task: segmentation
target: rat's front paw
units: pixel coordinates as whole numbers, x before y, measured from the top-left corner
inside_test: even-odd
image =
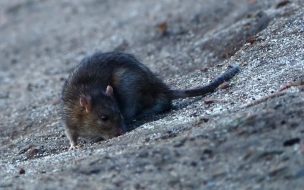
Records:
[[[79,149],[79,146],[71,144],[70,149],[69,147],[69,151],[76,150],[78,147]]]

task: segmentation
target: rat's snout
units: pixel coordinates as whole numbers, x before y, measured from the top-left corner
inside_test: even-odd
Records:
[[[126,127],[125,125],[123,116],[120,114],[121,120],[121,126],[118,130],[118,135],[123,135],[127,132]]]
[[[121,126],[122,127],[118,129],[117,132],[117,136],[124,135],[127,131],[125,124],[124,124]]]
[[[125,131],[123,130],[118,130],[117,136],[124,135],[125,133]]]
[[[123,126],[120,126],[117,130],[117,136],[124,135],[126,132],[126,128],[124,124],[121,125]]]
[[[127,132],[126,127],[125,125],[123,116],[122,116],[119,111],[119,114],[115,115],[115,119],[116,123],[115,124],[115,128],[113,132],[114,132],[114,136],[117,137],[123,135]]]

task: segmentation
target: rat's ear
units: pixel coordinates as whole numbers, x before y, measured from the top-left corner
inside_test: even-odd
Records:
[[[109,96],[113,96],[113,89],[109,84],[106,89],[106,90],[105,94]]]
[[[80,95],[80,105],[85,108],[85,109],[88,114],[91,110],[91,104],[92,106],[91,102],[91,98],[90,96]]]

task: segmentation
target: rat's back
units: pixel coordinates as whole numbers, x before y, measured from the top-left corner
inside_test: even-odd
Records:
[[[105,89],[105,87],[109,85],[113,88],[113,95],[125,119],[128,120],[140,115],[152,114],[161,112],[170,108],[171,102],[167,95],[169,88],[149,70],[146,66],[141,63],[133,56],[129,54],[118,52],[111,52],[103,53],[99,52],[82,60],[78,66],[71,74],[65,85],[72,91],[69,96],[75,96],[80,93],[79,91],[85,91],[93,86],[100,85],[100,88]]]

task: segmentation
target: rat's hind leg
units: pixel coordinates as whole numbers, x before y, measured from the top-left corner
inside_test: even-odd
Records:
[[[150,115],[154,115],[162,113],[166,111],[170,110],[170,109],[172,105],[171,106],[171,101],[167,99],[165,100],[160,100],[155,104],[151,107],[147,108],[143,108],[138,114],[137,117],[142,117]]]

